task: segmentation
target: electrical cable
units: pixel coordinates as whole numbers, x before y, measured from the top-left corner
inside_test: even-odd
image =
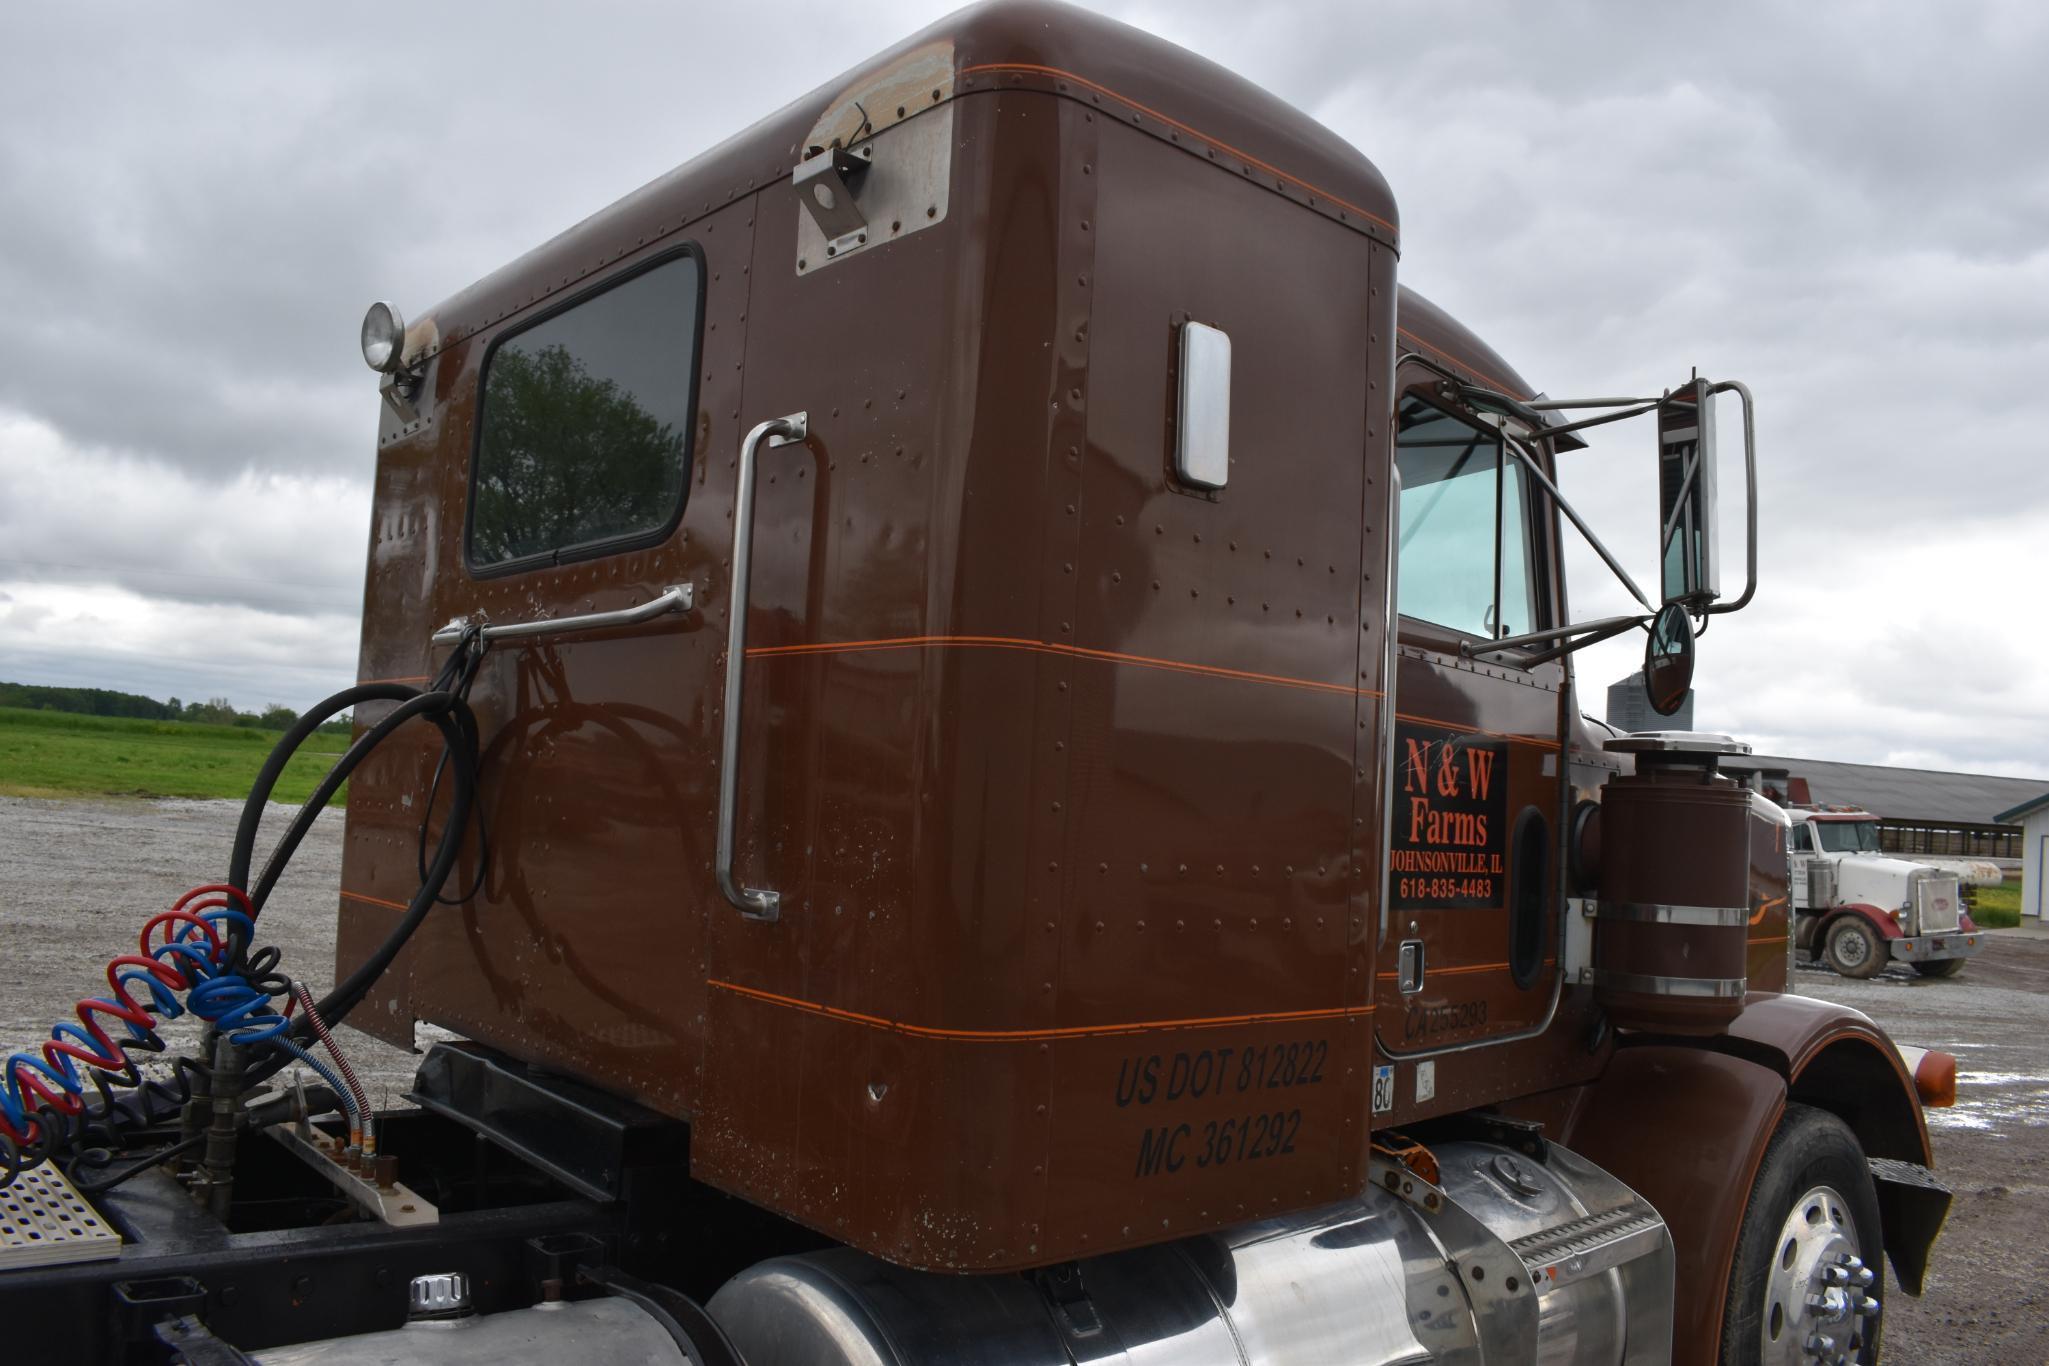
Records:
[[[331,1056],[360,1114],[367,1114],[369,1110],[367,1095],[356,1074],[318,1013],[310,993],[303,983],[294,983],[294,993],[314,1027],[316,1034]]]
[[[381,944],[315,1005],[322,1020],[337,1023],[363,999],[437,902],[459,856],[476,795],[479,746],[477,725],[466,699],[487,647],[474,627],[460,640],[430,687],[423,691],[397,684],[371,684],[343,690],[308,712],[280,741],[251,791],[238,829],[228,882],[246,886],[256,833],[268,797],[291,754],[328,717],[367,700],[391,700],[399,704],[352,745],[309,798],[268,861],[251,900],[259,915],[271,888],[319,812],[358,763],[386,737],[414,716],[423,716],[441,731],[446,751],[453,756],[450,806],[434,857],[405,911]],[[244,1072],[243,1084],[254,1085],[282,1068],[289,1055],[274,1049]],[[303,1045],[315,1037],[311,1021],[303,1018],[291,1025],[291,1036]]]
[[[288,1038],[280,1038],[276,1045],[304,1064],[325,1082],[341,1102],[344,1112],[353,1120],[359,1116],[358,1102],[354,1094],[332,1070],[322,1063],[311,1053]]]
[[[75,1161],[67,1172],[67,1177],[78,1191],[88,1195],[102,1193],[156,1166],[204,1146],[209,1135],[203,1133],[172,1143],[109,1174],[92,1177],[83,1176],[78,1169],[83,1163]]]
[[[350,1064],[319,1014],[309,990],[301,983],[294,983],[293,991],[319,1039],[325,1046],[346,1084],[352,1115],[350,1146],[369,1156],[375,1153],[375,1131],[373,1114],[366,1093]],[[312,1056],[289,1039],[284,1039],[283,1047],[310,1062]]]

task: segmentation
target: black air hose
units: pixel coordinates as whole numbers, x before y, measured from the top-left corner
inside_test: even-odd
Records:
[[[393,961],[437,901],[456,864],[476,798],[479,752],[478,725],[466,699],[486,648],[474,630],[457,647],[431,686],[423,690],[392,683],[367,684],[345,689],[309,710],[280,740],[253,785],[239,823],[230,864],[228,883],[249,892],[254,919],[317,817],[357,766],[383,741],[414,717],[429,719],[443,734],[443,763],[452,775],[450,808],[433,855],[406,910],[382,944],[316,1004],[318,1013],[330,1026],[341,1023]],[[255,842],[267,800],[295,750],[325,721],[363,702],[396,701],[394,709],[355,740],[305,802],[267,861],[253,889],[248,884]],[[269,1050],[245,1072],[244,1085],[255,1085],[292,1061],[285,1050]],[[303,1044],[311,1044],[315,1030],[309,1018],[295,1021],[289,1034]],[[422,812],[423,829],[431,817],[431,801]]]
[[[449,810],[432,858],[423,862],[420,887],[387,938],[316,1006],[319,1017],[337,1024],[363,999],[439,899],[458,859],[473,813],[479,830],[479,850],[487,848],[477,790],[480,748],[477,721],[466,700],[487,647],[475,628],[463,636],[429,687],[422,690],[390,682],[347,687],[310,709],[278,740],[256,778],[238,823],[227,882],[194,890],[151,924],[173,922],[156,941],[146,928],[139,955],[125,956],[107,971],[115,1000],[81,1001],[78,1022],[58,1025],[41,1055],[18,1053],[7,1059],[6,1094],[0,1096],[0,1188],[30,1167],[52,1157],[105,1166],[127,1135],[160,1127],[194,1095],[193,1078],[208,1079],[216,1027],[208,1026],[199,1059],[177,1058],[170,1079],[145,1077],[135,1056],[164,1050],[151,1018],[194,1011],[249,1044],[252,1060],[232,1089],[239,1092],[279,1072],[315,1035],[310,1015],[288,1022],[264,1003],[292,991],[292,979],[278,971],[279,950],[253,947],[256,918],[320,812],[367,756],[408,721],[423,718],[439,728],[444,742],[433,793],[445,771],[452,777]],[[296,751],[321,725],[361,704],[397,704],[353,741],[298,811],[250,889],[254,847],[268,799]],[[164,1159],[164,1154],[90,1185],[101,1190]],[[431,793],[422,813],[421,849],[434,803]],[[128,1038],[108,1033],[109,1022],[126,1026]],[[209,992],[212,1013],[198,1003]],[[89,1082],[98,1104],[84,1095]]]

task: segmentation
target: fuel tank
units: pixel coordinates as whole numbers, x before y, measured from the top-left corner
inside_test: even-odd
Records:
[[[1066,1366],[1079,1362],[1174,1363],[1178,1366],[1251,1366],[1255,1363],[1627,1363],[1663,1362],[1669,1354],[1673,1279],[1671,1245],[1661,1217],[1629,1189],[1587,1161],[1555,1145],[1533,1153],[1483,1141],[1440,1144],[1428,1164],[1375,1163],[1373,1184],[1353,1200],[1205,1235],[1052,1267],[1031,1276],[950,1276],[902,1269],[846,1247],[775,1259],[742,1271],[715,1295],[708,1307],[751,1366],[929,1366],[936,1363]]]

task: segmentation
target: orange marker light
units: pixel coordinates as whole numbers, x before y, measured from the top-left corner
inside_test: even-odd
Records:
[[[1948,1108],[1955,1104],[1957,1089],[1957,1060],[1949,1053],[1929,1049],[1919,1060],[1914,1069],[1914,1079],[1917,1091],[1924,1106],[1930,1108]]]

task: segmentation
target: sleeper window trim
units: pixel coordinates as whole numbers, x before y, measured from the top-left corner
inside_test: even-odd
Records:
[[[476,388],[476,413],[469,452],[462,543],[463,565],[473,580],[505,577],[662,545],[675,534],[687,509],[695,464],[700,393],[699,385],[709,273],[705,253],[698,243],[690,240],[592,284],[491,339],[480,364]],[[577,543],[511,559],[479,565],[474,552],[474,526],[484,436],[488,381],[498,348],[536,328],[650,272],[686,257],[694,261],[695,275],[689,366],[678,380],[687,386],[681,475],[674,506],[669,516],[658,526],[647,531]]]

